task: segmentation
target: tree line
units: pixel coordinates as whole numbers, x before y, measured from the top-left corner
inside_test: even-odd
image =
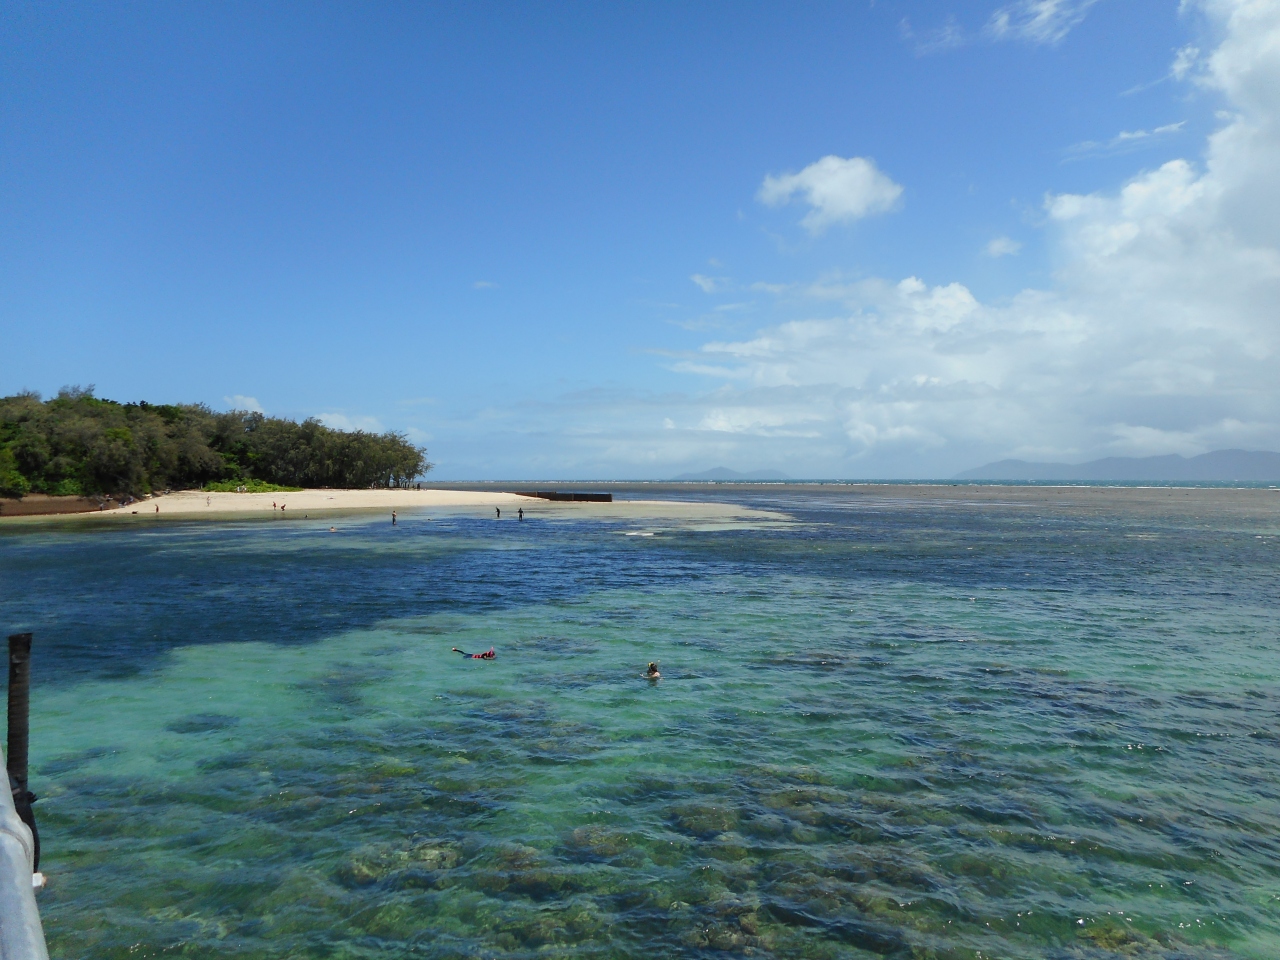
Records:
[[[303,487],[357,488],[406,486],[430,469],[425,449],[411,444],[402,432],[337,431],[312,418],[299,422],[248,411],[215,412],[203,404],[120,403],[95,397],[93,386],[65,388],[48,401],[29,391],[0,399],[0,496],[16,497],[31,492],[59,495],[143,494],[161,490],[199,487],[211,482],[242,480]]]

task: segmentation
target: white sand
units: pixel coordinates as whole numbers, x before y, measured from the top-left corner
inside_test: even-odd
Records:
[[[529,500],[517,494],[436,490],[343,490],[309,489],[296,492],[261,493],[208,493],[196,490],[175,492],[103,512],[107,514],[155,513],[158,505],[160,515],[190,517],[279,513],[275,506],[283,505],[287,516],[301,516],[329,510],[405,510],[417,508],[462,507],[494,507],[515,509]]]
[[[177,492],[107,510],[73,514],[0,517],[0,522],[61,521],[71,522],[93,518],[164,519],[168,518],[221,520],[276,516],[291,519],[337,512],[400,512],[403,516],[439,514],[494,516],[495,507],[503,511],[503,519],[515,519],[521,507],[527,517],[561,518],[580,517],[634,521],[669,521],[687,525],[715,527],[726,523],[787,521],[791,518],[783,514],[724,503],[647,500],[623,500],[607,503],[549,501],[514,493],[443,490],[345,490],[311,489],[288,493],[207,493],[196,490]]]

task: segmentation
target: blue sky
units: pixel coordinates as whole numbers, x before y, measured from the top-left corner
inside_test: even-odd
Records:
[[[1280,168],[1280,3],[1261,0],[1046,0],[952,4],[878,1],[858,4],[5,4],[0,16],[0,393],[94,383],[100,397],[250,406],[341,426],[404,430],[428,448],[440,478],[660,478],[718,465],[811,477],[944,476],[1001,456],[1054,459],[1280,446],[1276,376]]]

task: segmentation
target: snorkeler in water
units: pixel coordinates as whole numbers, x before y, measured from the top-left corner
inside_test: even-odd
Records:
[[[496,659],[496,650],[491,646],[490,650],[482,653],[469,654],[455,647],[451,650],[464,656],[464,658],[473,659],[491,660]]]
[[[661,675],[658,668],[658,661],[653,661],[648,663],[646,671],[644,675],[646,679],[655,680],[661,679]]]

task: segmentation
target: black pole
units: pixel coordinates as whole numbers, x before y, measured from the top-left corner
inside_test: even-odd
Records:
[[[31,805],[37,797],[28,790],[30,672],[31,633],[9,635],[8,739],[7,770],[15,807],[19,817],[31,830],[33,838],[33,870],[38,870],[40,850],[38,834]]]

